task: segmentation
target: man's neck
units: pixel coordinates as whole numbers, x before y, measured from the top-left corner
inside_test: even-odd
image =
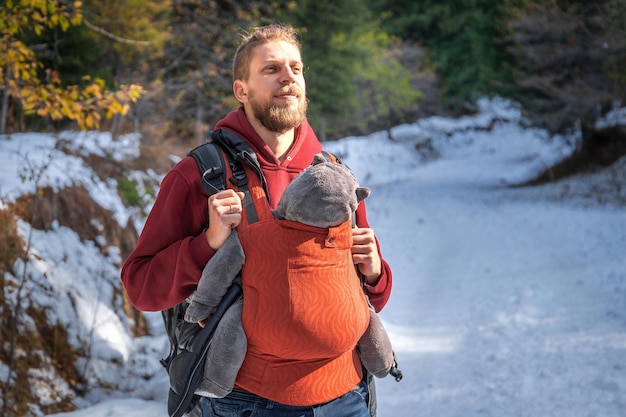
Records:
[[[249,117],[249,121],[254,129],[267,145],[278,159],[282,161],[293,144],[295,137],[295,128],[283,133],[272,132],[266,129],[258,120]]]

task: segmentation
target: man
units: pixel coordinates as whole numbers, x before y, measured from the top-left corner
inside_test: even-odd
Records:
[[[288,183],[309,165],[322,148],[306,119],[307,104],[300,46],[296,33],[291,27],[271,25],[256,29],[244,38],[235,55],[233,65],[234,78],[233,92],[242,107],[230,113],[216,125],[216,129],[224,129],[234,133],[249,143],[256,153],[267,182],[270,205],[274,209]],[[131,301],[139,310],[160,311],[181,303],[194,291],[206,263],[223,244],[233,228],[240,224],[242,217],[241,194],[229,189],[207,198],[201,193],[200,176],[194,158],[186,157],[165,176],[158,195],[135,249],[122,267],[122,280]],[[354,365],[349,378],[335,378],[324,373],[319,379],[309,383],[311,392],[316,392],[314,382],[323,385],[330,398],[319,395],[285,403],[275,400],[291,390],[288,384],[278,393],[264,396],[257,395],[262,389],[248,382],[255,376],[240,373],[234,391],[223,399],[203,398],[198,411],[202,417],[218,415],[221,408],[236,410],[234,415],[243,416],[256,409],[254,416],[275,416],[296,417],[317,415],[368,417],[366,385],[354,378],[363,374]],[[361,203],[356,212],[356,226],[352,232],[352,255],[354,264],[365,281],[365,289],[371,302],[378,311],[384,306],[390,296],[392,277],[390,267],[382,258],[378,243],[367,221],[365,206]],[[283,371],[292,372],[297,369],[311,369],[300,365],[292,358],[269,358],[273,365],[286,365]],[[311,381],[311,371],[302,380]],[[305,364],[310,367],[314,361],[310,360]]]

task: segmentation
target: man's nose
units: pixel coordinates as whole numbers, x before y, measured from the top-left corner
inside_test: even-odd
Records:
[[[293,83],[296,79],[296,75],[290,67],[286,67],[281,73],[281,82],[284,84],[289,84]]]

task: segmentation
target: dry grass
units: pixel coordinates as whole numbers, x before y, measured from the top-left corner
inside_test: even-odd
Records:
[[[0,389],[3,394],[4,403],[1,412],[4,417],[19,417],[33,415],[30,406],[39,403],[42,399],[38,397],[38,392],[32,388],[36,385],[49,385],[48,398],[45,405],[40,405],[41,409],[45,414],[72,411],[77,408],[73,403],[73,395],[56,391],[49,381],[42,380],[30,371],[34,369],[53,369],[57,377],[66,381],[75,392],[81,392],[84,382],[77,371],[74,365],[81,352],[75,349],[68,343],[67,333],[60,324],[52,325],[47,322],[45,312],[30,308],[19,316],[27,315],[33,319],[36,329],[30,330],[19,324],[15,326],[3,326],[0,330],[4,342],[0,351],[0,359],[11,370],[12,376],[9,386],[5,386],[6,380],[0,381]],[[15,325],[13,313],[10,309],[5,309],[3,313],[3,320]],[[17,326],[17,331],[10,332],[13,328]],[[8,348],[10,344],[10,340],[13,349]]]
[[[534,179],[527,183],[533,185],[559,180],[577,173],[592,172],[599,168],[611,166],[622,157],[626,154],[626,128],[622,126],[605,128],[591,128],[583,129],[583,142],[581,148],[568,158],[542,172]]]
[[[136,243],[137,233],[131,222],[125,227],[121,227],[113,217],[113,213],[109,210],[103,208],[94,201],[83,186],[72,186],[55,192],[49,187],[42,189],[41,194],[26,194],[17,199],[15,205],[15,213],[34,228],[40,230],[50,230],[55,220],[60,226],[65,226],[75,231],[83,241],[90,240],[96,241],[97,237],[102,236],[106,239],[106,244],[100,249],[105,250],[109,246],[116,246],[120,248],[123,257],[128,255]]]
[[[5,210],[0,209],[0,273],[10,272],[16,260],[25,256],[23,248],[24,244],[17,232],[17,226],[15,214],[12,206],[8,206]]]

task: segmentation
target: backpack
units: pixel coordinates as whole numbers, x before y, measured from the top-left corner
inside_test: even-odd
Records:
[[[191,411],[196,405],[199,399],[195,392],[202,379],[206,358],[214,332],[224,313],[243,296],[239,276],[222,299],[216,310],[203,328],[195,323],[189,323],[184,320],[185,312],[188,306],[187,301],[162,312],[165,327],[170,343],[170,352],[167,358],[162,359],[161,363],[168,372],[170,383],[168,399],[168,413],[170,417],[179,417]],[[227,181],[248,197],[243,199],[243,208],[249,225],[259,220],[248,186],[248,180],[243,164],[252,169],[257,175],[268,197],[266,182],[255,153],[247,143],[231,132],[224,130],[212,131],[209,141],[191,150],[189,154],[196,161],[202,179],[201,184],[207,194],[212,195],[229,187]],[[364,377],[368,384],[369,397],[368,406],[372,417],[376,417],[376,403],[374,377],[363,368]],[[335,156],[324,152],[324,156],[330,161],[341,163]],[[227,179],[229,171],[233,175]]]

